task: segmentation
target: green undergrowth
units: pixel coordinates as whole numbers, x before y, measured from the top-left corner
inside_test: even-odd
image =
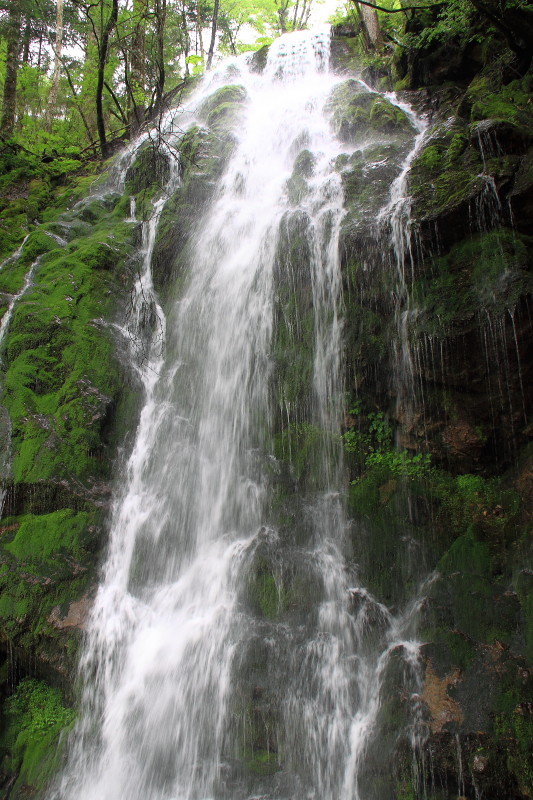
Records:
[[[420,478],[428,474],[431,467],[431,458],[429,454],[419,453],[411,453],[406,450],[398,450],[393,445],[393,429],[386,415],[380,411],[363,414],[361,404],[357,403],[350,408],[347,418],[351,424],[342,435],[342,440],[345,452],[352,457],[352,463],[356,464],[363,469],[363,480],[367,473],[375,470],[384,475],[406,478]],[[352,483],[355,487],[361,479],[356,478]]]
[[[16,142],[4,144],[0,151],[0,261],[10,255],[22,241],[25,235],[41,223],[54,217],[59,211],[64,210],[76,200],[85,196],[103,168],[99,162],[90,162],[82,163],[76,148],[62,147],[62,152],[51,159],[47,158],[43,159],[42,154],[28,152],[18,146]]]
[[[63,735],[72,727],[75,717],[75,711],[65,705],[60,691],[34,679],[24,679],[18,686],[15,692],[4,703],[0,738],[1,770],[4,775],[14,781],[10,796],[15,797],[24,796],[25,787],[33,787],[33,791],[41,791],[56,771],[60,763],[62,746],[64,742]]]

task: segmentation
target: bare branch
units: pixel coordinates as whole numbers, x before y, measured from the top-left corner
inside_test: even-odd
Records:
[[[353,0],[351,1],[357,4],[362,5],[387,13],[403,13],[407,11],[415,11],[436,8],[445,5],[445,1],[443,0],[427,5],[405,6],[398,8],[391,9],[380,6],[370,2],[367,0]]]

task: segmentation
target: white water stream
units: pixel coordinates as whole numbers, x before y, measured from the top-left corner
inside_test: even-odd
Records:
[[[365,588],[356,585],[345,564],[346,521],[342,501],[343,474],[339,440],[342,406],[342,301],[337,239],[344,212],[341,182],[332,162],[346,147],[336,139],[321,111],[338,78],[328,72],[329,33],[292,34],[273,43],[264,75],[252,73],[244,60],[234,61],[231,81],[245,87],[248,97],[234,153],[196,235],[188,285],[165,319],[151,283],[150,264],[157,224],[165,200],[179,180],[177,169],[145,228],[132,334],[134,343],[148,316],[158,320],[156,333],[138,365],[146,395],[122,488],[113,506],[108,553],[92,614],[81,669],[83,689],[80,720],[71,738],[68,764],[53,797],[75,800],[203,800],[214,797],[285,797],[324,800],[366,800],[360,783],[366,754],[377,736],[383,689],[392,662],[402,661],[407,693],[418,691],[417,645],[414,625],[418,599],[397,616],[375,601]],[[301,527],[306,533],[293,548],[311,581],[306,619],[260,621],[243,599],[257,549],[283,547],[282,534],[269,520],[276,409],[272,399],[272,347],[276,290],[275,267],[280,225],[290,208],[286,185],[302,145],[314,154],[315,164],[309,192],[298,204],[311,240],[308,276],[314,316],[309,422],[321,431],[324,442],[314,482],[304,493]],[[248,712],[240,699],[243,664],[259,639],[275,676],[272,722],[276,766],[272,773],[243,776],[241,763],[251,757],[238,719]],[[229,78],[222,68],[202,85],[187,107],[191,122],[200,101]],[[128,162],[125,157],[116,171],[123,177]],[[280,410],[291,421],[291,407]]]

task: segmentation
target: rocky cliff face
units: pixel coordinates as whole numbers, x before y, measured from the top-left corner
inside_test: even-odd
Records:
[[[421,699],[428,728],[422,751],[424,781],[434,796],[530,797],[533,774],[528,745],[531,735],[531,547],[530,528],[532,487],[531,434],[531,205],[533,197],[531,75],[510,79],[500,62],[477,67],[464,86],[442,88],[433,74],[434,85],[404,94],[426,116],[428,128],[407,175],[407,193],[411,196],[407,252],[399,259],[385,233],[360,224],[363,211],[348,213],[343,244],[348,311],[346,319],[348,384],[358,399],[347,418],[346,440],[353,468],[352,509],[365,528],[367,554],[361,561],[369,584],[388,604],[402,600],[402,589],[417,577],[420,561],[435,574],[422,613],[421,637],[424,641],[425,684]],[[398,758],[399,796],[410,797],[416,790]],[[341,69],[349,62],[350,40],[343,37],[334,44]],[[404,454],[402,464],[392,458],[388,449],[393,438]],[[391,76],[385,72],[373,78],[386,87]],[[403,86],[418,79],[411,72],[402,79]],[[378,176],[386,149],[376,155]],[[348,200],[360,204],[360,188]],[[355,176],[352,170],[345,179],[348,186]]]
[[[533,776],[528,747],[532,730],[529,663],[533,654],[533,629],[529,529],[533,498],[533,462],[531,452],[532,325],[530,304],[532,249],[529,224],[533,202],[532,76],[512,80],[480,64],[468,86],[405,91],[405,98],[426,117],[427,131],[414,155],[403,185],[412,202],[401,205],[396,227],[376,217],[389,201],[392,181],[399,179],[415,133],[413,117],[379,93],[368,93],[348,74],[328,104],[331,124],[348,151],[337,160],[347,206],[341,241],[345,304],[346,419],[343,436],[349,470],[353,561],[376,598],[392,608],[405,603],[424,576],[430,575],[421,616],[425,679],[419,702],[424,732],[413,769],[410,738],[397,736],[404,702],[392,685],[382,710],[385,749],[394,757],[370,763],[367,776],[369,797],[474,797],[529,798]],[[5,796],[17,797],[40,788],[57,763],[52,756],[59,732],[73,721],[57,687],[71,694],[76,647],[90,601],[110,493],[111,466],[136,414],[135,380],[120,360],[124,342],[110,323],[124,320],[136,265],[133,256],[139,227],[129,220],[129,194],[136,197],[140,217],[165,176],[165,159],[147,146],[128,173],[124,196],[96,192],[70,210],[57,212],[30,234],[19,256],[0,271],[0,289],[7,305],[36,261],[35,278],[15,308],[4,347],[2,431],[9,454],[0,542],[0,632],[5,674],[2,778]],[[204,124],[187,132],[182,145],[182,181],[162,213],[154,255],[155,280],[163,298],[177,291],[194,222],[208,202],[233,146],[232,129],[245,96],[236,87],[226,87],[210,98],[202,113]],[[305,405],[308,288],[305,282],[305,225],[296,212],[286,218],[279,247],[293,280],[289,291],[280,281],[273,357],[276,367],[275,399],[288,398],[296,409]],[[312,463],[315,432],[302,425],[287,431],[280,426],[275,442],[281,483],[295,491]],[[268,554],[260,553],[247,598],[266,619],[283,613]],[[301,146],[287,190],[296,209],[313,171],[312,155]],[[251,728],[260,753],[270,753],[268,703],[254,694]],[[333,43],[338,70],[354,69],[350,36]],[[293,314],[300,320],[298,338],[286,323]]]

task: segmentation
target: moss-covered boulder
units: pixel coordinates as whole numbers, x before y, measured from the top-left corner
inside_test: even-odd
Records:
[[[180,164],[180,184],[166,202],[159,221],[154,249],[152,266],[154,278],[157,288],[164,295],[173,281],[181,275],[190,263],[189,243],[196,233],[197,224],[201,213],[207,206],[213,196],[217,180],[221,175],[235,146],[235,141],[232,135],[221,136],[216,132],[200,126],[193,126],[186,132],[177,146]]]
[[[413,216],[424,225],[424,230],[437,220],[445,241],[450,243],[459,239],[469,232],[469,210],[474,208],[476,199],[480,197],[487,188],[487,179],[483,174],[483,162],[479,151],[471,145],[467,126],[459,119],[451,118],[444,123],[435,125],[425,137],[422,148],[412,164],[409,174],[409,191],[413,198]]]
[[[151,141],[149,138],[137,152],[135,159],[127,171],[125,180],[127,189],[130,193],[135,195],[143,191],[152,191],[157,190],[158,186],[164,187],[170,175],[170,169],[169,154],[159,146],[157,141]]]
[[[372,138],[405,137],[413,133],[413,125],[406,113],[396,105],[380,94],[368,91],[364,86],[353,78],[344,82],[335,88],[328,102],[326,109],[329,116],[334,130],[341,141],[348,143],[358,143]]]
[[[247,95],[244,87],[236,85],[229,85],[220,88],[204,101],[198,113],[199,118],[204,121],[211,128],[219,132],[231,130],[237,124],[242,112],[242,107],[246,100]]]

